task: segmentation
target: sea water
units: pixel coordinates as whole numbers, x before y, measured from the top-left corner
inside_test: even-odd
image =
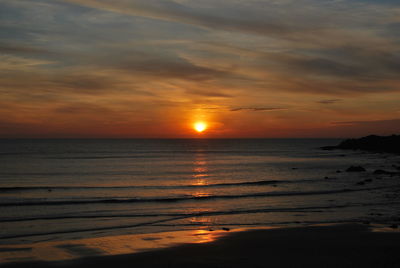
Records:
[[[400,157],[395,155],[338,150],[332,151],[321,150],[320,146],[335,145],[340,141],[333,139],[193,139],[171,140],[143,139],[111,140],[0,140],[0,244],[16,244],[118,235],[205,228],[209,230],[228,228],[346,222],[385,222],[396,221],[399,217],[400,200],[399,191],[400,187],[399,176],[372,174],[375,169],[395,170],[400,161]],[[367,172],[345,172],[350,165],[362,165]]]

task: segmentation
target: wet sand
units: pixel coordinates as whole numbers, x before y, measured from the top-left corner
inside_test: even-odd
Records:
[[[121,267],[213,267],[400,267],[400,232],[373,232],[367,225],[351,224],[343,225],[319,226],[259,230],[253,230],[241,232],[235,232],[211,242],[201,243],[184,244],[167,248],[130,254],[113,255],[90,257],[73,260],[46,262],[31,262],[7,264],[2,265],[6,267],[110,267],[116,268]]]

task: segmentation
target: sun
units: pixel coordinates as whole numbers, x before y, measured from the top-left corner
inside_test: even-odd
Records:
[[[207,129],[207,124],[203,122],[196,122],[193,127],[194,127],[195,130],[200,133]]]

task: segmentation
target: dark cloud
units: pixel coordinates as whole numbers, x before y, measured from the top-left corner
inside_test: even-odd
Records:
[[[8,90],[13,89],[16,94],[29,94],[33,93],[37,94],[44,93],[50,93],[62,95],[61,93],[67,93],[69,92],[87,94],[97,94],[104,91],[110,91],[110,89],[114,88],[118,82],[107,77],[88,74],[49,74],[41,72],[25,72],[10,73],[5,77],[0,78],[0,90]],[[21,95],[22,99],[25,95]]]
[[[194,111],[205,115],[212,113],[214,120],[233,130],[233,119],[222,121],[224,116],[232,118],[233,112],[240,125],[256,128],[282,128],[282,133],[298,126],[304,129],[289,135],[329,135],[379,129],[393,130],[397,121],[374,122],[352,121],[361,118],[391,118],[396,110],[396,100],[400,91],[400,63],[398,10],[392,7],[398,5],[398,1],[358,0],[335,1],[323,0],[252,1],[174,0],[5,0],[0,2],[0,89],[2,106],[0,118],[10,118],[6,132],[11,133],[13,128],[20,129],[18,133],[40,133],[60,118],[60,124],[52,126],[55,133],[66,131],[67,127],[87,127],[87,133],[92,133],[92,126],[132,120],[129,131],[145,131],[166,121],[181,122],[189,117],[184,111]],[[370,105],[374,93],[378,101]],[[302,109],[290,109],[299,105],[301,100]],[[140,125],[141,120],[145,120],[147,125]]]
[[[70,0],[70,2],[97,8],[109,10],[127,14],[142,16],[187,24],[214,29],[221,29],[229,31],[241,31],[259,34],[277,34],[281,35],[286,33],[295,31],[295,29],[291,29],[283,24],[269,21],[240,18],[235,14],[231,14],[234,16],[225,16],[229,13],[218,13],[218,15],[214,15],[212,10],[209,9],[208,12],[202,12],[198,9],[194,9],[179,3],[171,1],[137,1],[123,2],[87,0]]]
[[[332,124],[337,125],[343,125],[362,126],[377,127],[378,130],[380,126],[385,128],[389,126],[395,127],[395,128],[400,130],[400,119],[390,119],[388,120],[381,120],[361,121],[346,121],[336,122],[332,122]]]
[[[245,110],[250,111],[270,111],[281,110],[285,110],[288,108],[276,107],[241,107],[237,108],[233,108],[229,110],[232,111],[241,111]]]
[[[339,42],[347,44],[366,41],[362,35],[356,34],[350,35],[341,30],[350,26],[357,28],[369,27],[376,22],[384,21],[388,18],[382,16],[382,7],[376,8],[376,3],[352,4],[345,1],[315,1],[311,0],[293,1],[284,1],[280,3],[276,1],[263,1],[245,4],[241,0],[232,5],[216,2],[212,2],[202,5],[194,5],[190,2],[165,1],[151,0],[143,2],[138,0],[128,1],[94,0],[66,0],[69,2],[98,9],[136,16],[141,16],[149,18],[206,28],[212,30],[222,30],[230,32],[241,32],[247,34],[253,34],[286,40],[308,46],[335,45]],[[375,17],[373,22],[368,21],[371,17]],[[392,11],[386,7],[387,13]],[[396,16],[395,11],[391,15]]]
[[[367,3],[374,4],[378,6],[383,4],[384,5],[396,5],[398,4],[398,0],[348,0],[349,2],[362,3]]]
[[[310,73],[314,75],[323,75],[341,77],[359,77],[364,75],[370,70],[366,68],[356,68],[353,66],[334,61],[334,60],[322,58],[313,58],[311,59],[304,59],[292,61],[289,66],[297,71],[301,71],[305,73]]]
[[[332,104],[343,101],[340,99],[324,99],[326,100],[321,100],[316,103],[325,104]]]
[[[195,65],[185,60],[179,58],[171,59],[162,57],[154,59],[154,56],[149,56],[149,58],[141,57],[138,59],[122,59],[114,63],[108,63],[109,67],[113,67],[133,74],[150,76],[159,79],[163,79],[167,78],[200,81],[208,80],[229,75],[226,72],[210,68]]]
[[[380,83],[385,80],[400,80],[398,73],[400,73],[400,55],[397,51],[368,48],[342,47],[343,48],[329,49],[323,48],[310,51],[306,56],[296,52],[272,55],[265,56],[265,62],[270,66],[272,61],[274,63],[275,71],[283,73],[290,73],[294,76],[305,75],[308,77],[329,77],[336,80],[330,81],[334,84],[344,80],[364,82],[368,86],[375,82]]]
[[[90,93],[90,91],[97,91],[106,90],[111,88],[115,85],[115,81],[110,80],[108,77],[104,77],[92,75],[84,75],[86,74],[78,75],[69,75],[61,76],[51,79],[50,78],[50,83],[54,84],[56,88],[57,87],[68,88],[72,90],[76,90],[82,92]]]
[[[297,125],[295,124],[288,126],[290,130],[288,131],[277,130],[278,136],[291,137],[314,138],[318,138],[322,137],[329,138],[349,138],[360,137],[373,134],[378,135],[390,135],[395,134],[400,132],[400,119],[393,119],[389,120],[362,121],[346,122],[336,122],[330,125],[322,127],[307,127],[305,128],[301,126],[301,123]]]
[[[81,103],[77,103],[67,104],[63,104],[53,110],[57,113],[76,114],[91,113],[108,114],[113,112],[113,110],[107,107],[102,106],[89,103]]]
[[[348,72],[347,75],[356,76],[366,76],[370,79],[398,79],[398,74],[400,71],[400,57],[399,50],[395,46],[391,47],[375,47],[368,44],[361,44],[350,46],[345,46],[332,49],[321,49],[321,52],[324,53],[327,58],[333,59],[337,62],[342,63],[346,62],[348,65],[338,69],[341,71]],[[348,71],[349,66],[354,71]]]
[[[328,127],[324,130],[318,131],[316,132],[322,133],[326,133],[327,137],[329,135],[332,137],[357,137],[374,134],[377,135],[390,135],[395,134],[400,132],[400,119],[391,119],[389,120],[360,121],[338,122],[334,122],[331,127]]]
[[[43,24],[55,26],[39,27],[39,23],[32,22],[33,27],[23,23],[15,32],[26,32],[33,36],[45,37],[54,40],[60,39],[66,41],[68,49],[72,47],[78,47],[83,50],[75,55],[62,55],[50,58],[60,66],[105,69],[117,69],[138,77],[148,77],[160,79],[178,79],[190,81],[205,81],[231,79],[234,75],[225,69],[217,69],[209,66],[199,65],[179,57],[180,51],[162,47],[148,49],[143,46],[139,49],[120,46],[100,46],[99,44],[118,42],[130,31],[116,33],[120,26],[106,34],[95,23],[85,17],[90,17],[91,7],[106,10],[116,11],[120,14],[129,14],[205,27],[211,30],[220,29],[235,32],[255,33],[281,39],[296,41],[288,45],[291,49],[285,49],[281,52],[268,53],[252,61],[269,73],[273,72],[292,80],[303,80],[304,87],[296,83],[289,88],[281,86],[280,88],[299,93],[317,91],[321,94],[352,92],[362,93],[390,91],[397,91],[396,87],[382,83],[383,79],[399,80],[400,64],[399,54],[392,48],[385,46],[380,47],[375,42],[376,34],[360,39],[356,29],[353,35],[344,34],[339,30],[334,30],[325,23],[322,16],[313,14],[305,18],[309,11],[295,9],[296,5],[290,5],[286,7],[295,10],[293,18],[281,18],[276,15],[284,9],[285,4],[274,5],[265,3],[258,10],[257,6],[244,5],[244,10],[229,7],[224,13],[214,11],[206,12],[205,8],[194,8],[187,4],[178,3],[174,1],[132,1],[76,0],[66,1],[82,5],[74,5],[59,1],[54,4],[47,1],[40,1],[50,10],[71,12],[80,20],[72,20],[65,16],[37,16],[43,13],[38,7],[34,9],[36,17],[40,18]],[[46,48],[16,44],[15,46],[5,45],[2,50],[21,54],[45,52]],[[336,9],[345,7],[339,4],[332,4],[332,10],[321,10],[327,3],[318,3],[309,0],[311,10],[319,10],[328,16],[327,21],[332,20]],[[82,81],[69,81],[70,86],[93,88],[101,88],[101,83],[97,83],[91,79],[82,79]],[[29,9],[23,12],[14,7],[12,11],[21,17],[25,17]],[[93,50],[85,48],[88,39],[93,40]],[[360,15],[365,16],[364,12],[373,12],[361,5]],[[331,79],[327,85],[322,85],[321,77]],[[304,46],[308,46],[311,42],[314,47],[304,51]],[[120,24],[127,29],[133,25]],[[260,12],[266,10],[271,6],[271,12]],[[214,4],[222,9],[224,4]],[[314,19],[321,23],[309,23]],[[357,22],[353,22],[354,26],[361,27]],[[255,83],[263,82],[253,78]],[[353,6],[348,6],[349,10],[355,9]],[[175,29],[171,26],[171,35]],[[191,53],[185,48],[184,53]],[[9,27],[16,24],[7,23]],[[138,38],[146,38],[141,34]],[[7,18],[12,21],[12,15]],[[123,16],[117,17],[123,21]],[[275,9],[278,13],[274,14]]]
[[[0,53],[9,54],[47,54],[51,53],[49,50],[38,47],[29,46],[16,44],[12,44],[0,43]]]
[[[209,97],[226,98],[232,98],[233,96],[233,95],[221,92],[211,90],[203,89],[190,89],[186,90],[187,93],[200,96]],[[209,107],[208,109],[210,109]]]

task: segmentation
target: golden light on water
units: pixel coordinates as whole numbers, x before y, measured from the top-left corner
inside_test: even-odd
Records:
[[[198,132],[200,133],[207,129],[207,124],[203,122],[196,122],[194,125],[194,129]]]
[[[210,231],[199,229],[201,230],[194,230],[192,235],[196,237],[196,241],[193,243],[207,243],[212,242],[216,240],[216,236],[212,233]]]

